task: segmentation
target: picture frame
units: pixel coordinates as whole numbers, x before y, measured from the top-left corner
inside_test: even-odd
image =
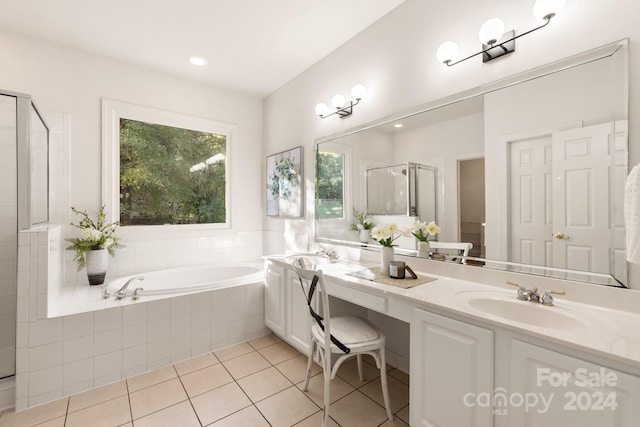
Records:
[[[304,190],[303,167],[303,147],[299,146],[291,149],[267,156],[266,161],[266,210],[267,216],[273,217],[292,218],[299,218],[304,216]]]

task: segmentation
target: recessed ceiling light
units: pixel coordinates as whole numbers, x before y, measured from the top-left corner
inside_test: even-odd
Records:
[[[204,57],[192,55],[193,56],[189,56],[189,62],[193,65],[198,66],[202,66],[206,65],[208,61]]]
[[[393,126],[396,128],[402,128],[403,126],[403,124],[399,123],[398,123]]]

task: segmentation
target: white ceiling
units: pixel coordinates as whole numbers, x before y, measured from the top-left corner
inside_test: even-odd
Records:
[[[149,67],[183,77],[262,96],[271,93],[331,52],[405,0],[102,0],[0,0],[0,28],[10,31],[104,56]],[[187,62],[188,55],[200,55],[208,58],[208,66],[195,67]]]

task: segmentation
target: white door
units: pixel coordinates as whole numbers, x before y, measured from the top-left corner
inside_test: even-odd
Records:
[[[609,138],[612,132],[612,123],[596,125],[553,133],[553,234],[558,237],[554,239],[554,267],[602,273],[609,273],[609,251],[611,244],[611,237],[609,229],[609,211],[611,204],[609,193],[609,172],[611,164],[609,150]]]
[[[536,137],[510,144],[510,198],[511,202],[510,219],[510,261],[520,263],[544,266],[553,266],[553,244],[551,235],[553,230],[552,181],[552,143],[550,135],[545,137]]]
[[[265,288],[265,325],[272,330],[273,333],[283,338],[285,337],[285,303],[286,269],[267,261],[266,267]]]

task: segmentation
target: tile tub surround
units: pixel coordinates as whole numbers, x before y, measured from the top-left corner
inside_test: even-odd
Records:
[[[147,302],[142,302],[91,312],[47,319],[39,316],[37,311],[39,274],[36,282],[29,287],[30,281],[26,280],[26,288],[19,288],[18,296],[26,299],[18,308],[16,379],[16,407],[18,411],[76,393],[98,387],[185,359],[269,333],[264,324],[264,283],[258,283]]]
[[[321,369],[315,365],[308,392],[301,391],[306,369],[306,357],[284,343],[273,334],[262,337],[186,360],[137,376],[16,413],[8,409],[0,415],[0,423],[3,427],[36,425],[85,426],[98,417],[107,425],[166,426],[253,426],[316,426],[320,424],[323,387]],[[408,426],[409,376],[397,369],[389,368],[388,377],[392,399],[391,403],[396,419],[393,423],[387,420],[381,397],[378,371],[373,365],[373,359],[365,357],[365,382],[359,381],[355,359],[343,365],[331,385],[332,399],[330,426]]]

